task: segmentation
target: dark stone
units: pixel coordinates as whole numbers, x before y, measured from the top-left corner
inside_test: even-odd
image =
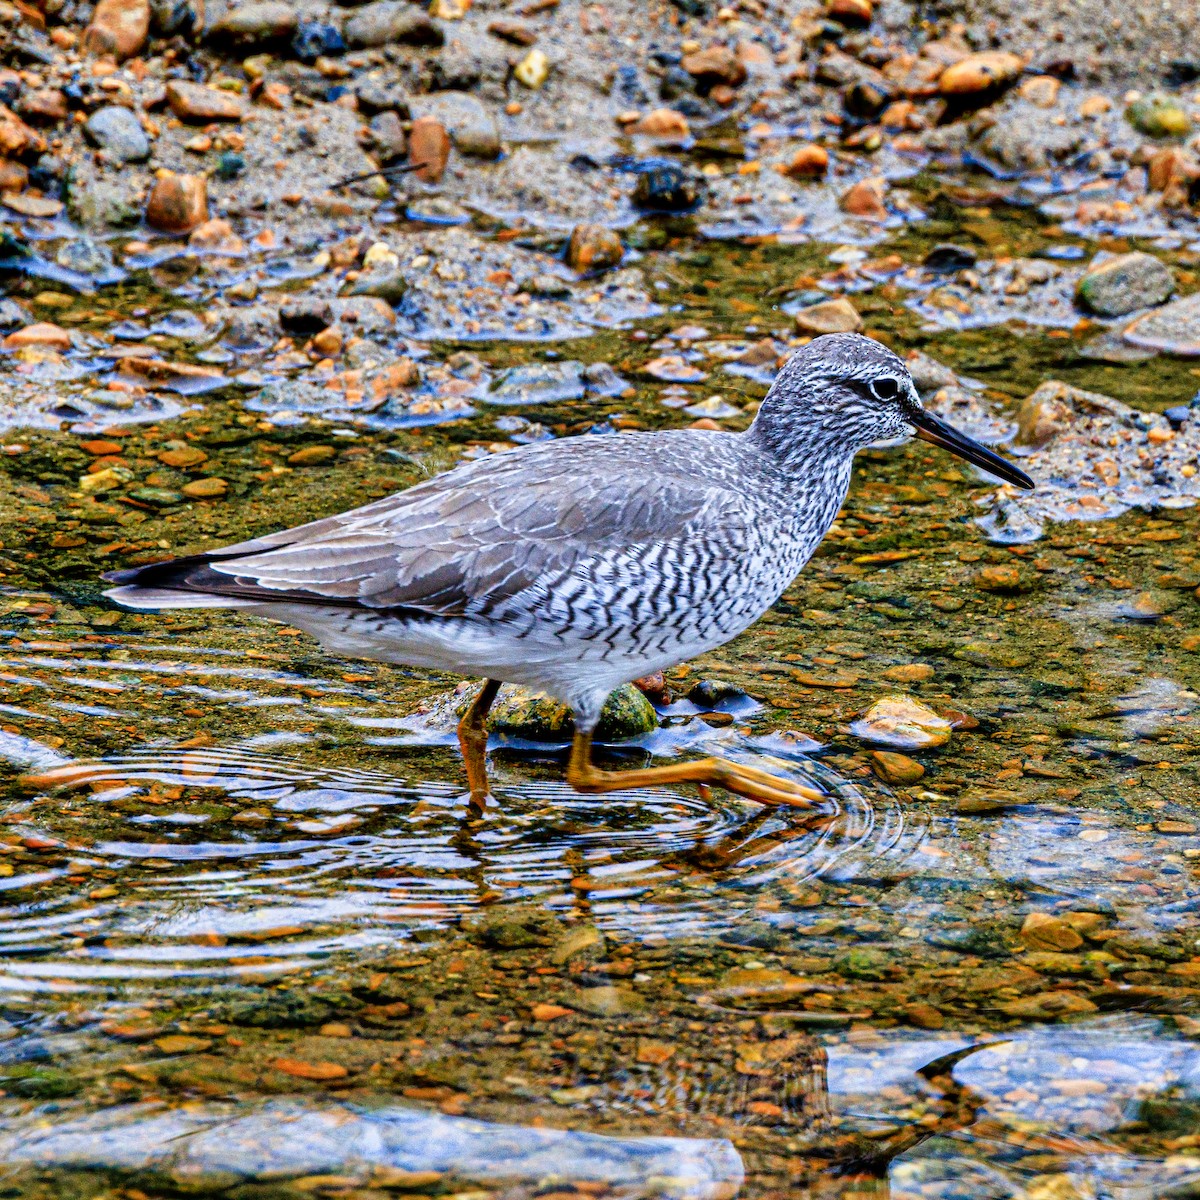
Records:
[[[983,925],[969,925],[969,926],[937,930],[927,936],[926,940],[930,945],[962,954],[993,958],[1009,957],[1011,949],[1003,931]]]
[[[977,261],[977,255],[970,248],[949,244],[941,244],[933,248],[925,257],[922,264],[929,270],[941,273],[950,273],[973,267]]]
[[[1179,1097],[1169,1098],[1154,1096],[1142,1101],[1136,1112],[1136,1118],[1154,1132],[1180,1135],[1193,1134],[1200,1126],[1200,1102]]]
[[[643,107],[649,104],[649,97],[640,80],[637,67],[630,64],[618,66],[615,72],[612,85],[612,95],[622,103],[631,108]]]
[[[302,298],[283,304],[279,311],[279,324],[286,332],[304,335],[314,334],[324,329],[332,323],[333,317],[331,307],[327,302],[314,298]]]
[[[225,151],[219,157],[213,175],[219,180],[227,182],[236,179],[244,172],[246,165],[244,158],[240,155],[230,151]]]
[[[354,92],[361,110],[368,114],[392,111],[401,119],[408,119],[411,115],[407,90],[398,83],[375,79],[365,79],[355,85]]]
[[[321,1025],[332,1018],[337,1010],[333,1003],[316,995],[288,991],[266,993],[260,997],[218,1006],[218,1019],[240,1026],[270,1029],[303,1028]]]
[[[672,164],[655,167],[638,175],[633,195],[633,202],[639,208],[646,211],[673,213],[687,212],[695,208],[702,198],[702,185],[697,177]]]
[[[8,1094],[27,1099],[47,1100],[70,1096],[79,1091],[82,1085],[62,1070],[50,1067],[21,1068],[10,1074],[0,1075],[0,1083]]]
[[[860,80],[850,85],[844,96],[844,108],[849,115],[857,118],[870,119],[879,114],[892,98],[892,92],[872,81]]]
[[[464,924],[464,928],[473,941],[484,947],[495,949],[517,949],[549,944],[560,931],[554,919],[549,913],[539,909],[506,909],[485,915],[468,924]]]
[[[1177,60],[1170,63],[1164,74],[1164,82],[1170,89],[1177,89],[1191,84],[1200,78],[1200,62],[1193,60]]]
[[[709,710],[724,702],[738,702],[748,698],[746,693],[732,684],[723,681],[706,679],[697,682],[687,693],[686,698],[699,708]]]
[[[298,26],[291,43],[292,52],[300,60],[307,63],[315,62],[317,58],[342,55],[346,48],[345,43],[339,28],[327,22],[317,21],[302,21]]]
[[[1180,429],[1189,418],[1192,410],[1189,406],[1181,405],[1177,405],[1164,410],[1163,415],[1175,430]]]
[[[152,0],[150,7],[151,11],[152,29],[158,36],[167,37],[180,36],[187,37],[198,31],[203,23],[194,0]]]
[[[667,68],[660,79],[658,91],[661,99],[669,101],[673,101],[682,96],[690,96],[694,94],[694,80],[681,66],[675,65]]]

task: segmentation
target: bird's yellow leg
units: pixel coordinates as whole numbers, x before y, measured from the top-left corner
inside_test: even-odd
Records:
[[[487,715],[501,685],[499,681],[488,679],[484,683],[483,687],[464,715],[457,727],[457,733],[465,765],[472,807],[481,811],[485,807],[489,791],[486,764],[487,733],[486,724]]]
[[[740,764],[711,757],[667,766],[619,771],[607,771],[597,768],[591,761],[591,733],[577,732],[573,741],[566,773],[567,782],[579,792],[598,793],[678,783],[716,786],[763,804],[787,806],[809,809],[816,807],[823,797],[815,790]]]

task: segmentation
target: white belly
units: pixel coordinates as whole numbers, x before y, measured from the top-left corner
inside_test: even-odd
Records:
[[[597,695],[601,699],[626,682],[674,665],[719,646],[740,631],[719,634],[704,640],[685,639],[645,655],[622,655],[604,643],[551,633],[519,637],[507,627],[454,618],[415,621],[354,609],[300,605],[256,605],[249,611],[294,625],[317,638],[325,648],[336,654],[519,684],[544,692],[572,705],[588,707]]]

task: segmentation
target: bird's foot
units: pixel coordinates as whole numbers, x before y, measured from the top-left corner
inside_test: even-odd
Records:
[[[826,800],[822,793],[812,788],[739,762],[720,759],[711,759],[721,774],[727,774],[727,781],[712,780],[729,791],[769,804],[781,804],[811,809]],[[766,797],[760,798],[759,791]]]
[[[739,763],[713,758],[657,767],[620,771],[605,771],[595,767],[590,758],[590,737],[577,735],[568,764],[567,780],[576,790],[587,793],[599,793],[680,783],[691,783],[718,787],[766,805],[811,809],[817,808],[824,799],[820,791]]]
[[[766,805],[791,807],[811,810],[819,806],[824,797],[816,790],[759,770],[723,760],[712,759],[715,768],[712,783],[730,792]]]

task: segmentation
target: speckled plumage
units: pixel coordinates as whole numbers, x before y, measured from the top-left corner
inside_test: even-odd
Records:
[[[608,692],[626,682],[723,644],[753,623],[772,605],[819,545],[847,495],[854,452],[871,442],[908,431],[905,414],[921,407],[903,362],[880,344],[852,334],[814,340],[782,369],[750,430],[743,434],[699,430],[629,433],[546,442],[478,460],[363,508],[200,556],[115,574],[112,598],[137,608],[232,605],[300,626],[335,652],[529,685],[570,703],[581,728],[591,729]],[[885,402],[872,392],[880,377],[896,382],[896,396]]]

